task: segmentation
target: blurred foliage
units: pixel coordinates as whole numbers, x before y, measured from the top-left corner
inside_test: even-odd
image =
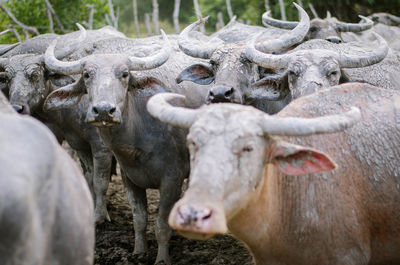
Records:
[[[330,1],[312,0],[302,0],[302,4],[311,17],[313,17],[309,7],[309,3],[313,4],[320,17],[324,18],[328,9],[334,17],[346,22],[359,22],[358,14],[367,15],[376,12],[389,12],[400,17],[400,0],[334,0]],[[71,31],[76,30],[75,23],[88,21],[90,9],[85,5],[94,3],[95,9],[93,27],[98,28],[107,24],[105,16],[109,11],[107,0],[50,0],[52,5],[66,30]],[[36,27],[42,33],[50,32],[47,10],[44,0],[0,0],[14,15],[18,20],[27,25]],[[261,25],[261,17],[265,10],[265,0],[231,0],[232,9],[238,20],[255,25]],[[210,20],[206,24],[208,32],[214,32],[218,12],[222,12],[225,24],[229,22],[226,6],[226,0],[198,0],[203,17],[210,15]],[[135,29],[133,19],[133,0],[113,0],[115,12],[119,7],[119,30],[130,36],[135,37]],[[168,33],[173,33],[172,17],[174,6],[174,0],[158,0],[159,10],[160,27]],[[181,0],[179,19],[181,29],[196,20],[193,4],[193,0]],[[144,24],[144,14],[153,12],[152,0],[137,0],[138,12],[142,37],[147,36]],[[291,0],[284,0],[287,20],[298,20],[297,10],[293,5]],[[279,0],[269,0],[272,16],[281,19]],[[0,29],[4,30],[14,23],[4,13],[0,18]],[[15,42],[16,40],[12,33],[8,33],[0,38],[1,43]],[[54,28],[57,33],[61,33],[54,20]],[[19,33],[23,36],[21,29],[16,27]]]

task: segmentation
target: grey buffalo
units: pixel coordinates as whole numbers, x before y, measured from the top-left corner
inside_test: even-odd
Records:
[[[281,73],[271,75],[269,74],[265,75],[264,80],[272,79],[278,83],[272,88],[271,94],[278,100],[289,102],[294,99],[307,95],[319,90],[328,88],[345,82],[375,80],[372,84],[394,89],[395,87],[386,87],[385,78],[377,78],[384,71],[390,71],[395,72],[395,70],[390,68],[380,69],[379,61],[383,64],[389,50],[386,41],[378,35],[374,34],[378,41],[374,48],[366,47],[356,47],[352,44],[333,44],[324,40],[310,40],[300,45],[293,50],[283,54],[271,54],[267,52],[262,52],[256,48],[255,40],[248,45],[246,51],[247,58],[267,69],[277,70],[281,69]],[[362,71],[365,75],[356,81],[354,76],[349,76],[344,70],[353,68]],[[247,98],[257,97],[257,90],[253,90],[248,93]],[[376,70],[373,72],[362,68],[376,64]]]
[[[250,40],[246,40],[234,42],[225,42],[218,38],[214,37],[209,39],[204,36],[199,40],[193,37],[193,31],[204,21],[200,20],[192,24],[182,31],[179,37],[179,45],[182,51],[191,56],[210,60],[206,63],[194,64],[184,70],[177,78],[177,82],[188,81],[194,82],[201,85],[212,84],[206,99],[208,103],[225,102],[245,103],[244,95],[251,90],[266,91],[258,95],[257,100],[261,101],[265,99],[273,97],[267,88],[275,84],[269,80],[264,82],[263,78],[264,74],[269,74],[268,69],[261,67],[246,55],[246,47]],[[291,47],[301,42],[307,33],[309,26],[309,18],[306,12],[299,6],[294,3],[299,11],[301,19],[297,26],[291,31],[281,35],[279,38],[263,39],[257,42],[256,45],[259,49],[264,49],[268,46],[268,52],[274,52]],[[280,109],[280,106],[274,107],[266,106],[261,108],[265,111],[273,113]],[[261,34],[266,33],[263,30]]]
[[[76,164],[59,145],[49,130],[42,124],[30,117],[18,115],[8,103],[5,97],[0,92],[0,169],[0,264],[7,265],[38,265],[42,264],[79,265],[93,265],[94,247],[94,227],[93,204],[89,190],[82,174]]]
[[[76,61],[64,62],[57,60],[54,54],[55,43],[51,44],[46,53],[46,67],[60,74],[81,74],[81,78],[74,83],[56,90],[47,97],[45,105],[46,109],[53,109],[71,107],[79,101],[83,95],[88,94],[89,103],[87,107],[85,117],[87,122],[98,127],[102,139],[114,154],[121,167],[123,180],[126,189],[129,202],[132,208],[135,236],[134,254],[140,259],[146,254],[147,248],[146,232],[147,220],[147,208],[146,189],[155,188],[160,190],[160,203],[156,228],[156,236],[158,244],[158,250],[156,262],[170,264],[168,249],[171,230],[166,221],[171,208],[180,195],[182,182],[189,175],[189,166],[188,155],[185,145],[185,131],[162,123],[150,116],[146,110],[146,102],[150,96],[161,91],[171,90],[188,96],[188,106],[200,106],[204,100],[206,87],[203,89],[176,85],[175,78],[183,68],[193,62],[192,58],[184,54],[179,50],[176,40],[172,40],[174,44],[172,49],[164,35],[164,41],[160,42],[159,37],[139,40],[126,40],[125,44],[117,40],[112,46],[112,40],[96,44],[97,47],[102,46],[109,47],[109,51],[88,56]]]
[[[29,114],[39,119],[53,129],[57,134],[66,139],[70,146],[76,151],[84,169],[86,178],[96,201],[96,221],[101,222],[105,220],[110,220],[107,211],[105,199],[105,195],[108,186],[112,161],[112,153],[102,142],[96,127],[86,123],[84,115],[86,112],[88,102],[86,96],[80,103],[77,108],[69,110],[60,110],[49,112],[44,112],[43,109],[44,100],[56,86],[63,86],[74,81],[73,77],[57,74],[47,69],[44,62],[44,54],[18,54],[22,51],[22,47],[16,54],[7,58],[0,58],[0,68],[3,72],[1,74],[6,82],[6,86],[8,90],[10,102],[17,111],[22,114]],[[56,55],[59,59],[69,56],[76,56],[72,52],[84,43],[89,44],[89,43],[102,38],[111,38],[119,35],[114,32],[109,33],[108,29],[95,30],[86,32],[82,27],[80,32],[76,32],[61,36],[59,40],[70,44],[59,49]],[[36,53],[46,45],[42,42],[36,42]],[[28,48],[28,44],[23,43],[22,46]]]
[[[381,89],[367,84],[349,83],[315,93],[292,102],[277,115],[270,116],[251,107],[234,104],[211,104],[196,110],[174,107],[164,101],[176,97],[170,94],[159,94],[149,100],[148,109],[151,114],[168,123],[190,129],[187,139],[191,160],[191,170],[188,188],[183,197],[174,206],[169,217],[169,224],[188,238],[204,239],[229,231],[246,244],[253,256],[256,264],[294,264],[303,265],[338,264],[379,265],[400,263],[400,168],[400,138],[398,106],[400,95],[398,91]]]

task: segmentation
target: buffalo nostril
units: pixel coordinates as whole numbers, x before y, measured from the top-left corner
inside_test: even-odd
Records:
[[[99,112],[97,108],[95,107],[93,107],[93,111],[95,114],[99,114]]]
[[[229,96],[233,96],[232,95],[234,91],[234,90],[232,87],[231,89],[225,92],[224,95],[226,98],[231,97]]]
[[[111,116],[114,112],[115,114],[116,108],[117,107],[112,107],[109,111],[109,113]]]
[[[209,95],[210,97],[214,97],[214,93],[211,91],[210,90]]]

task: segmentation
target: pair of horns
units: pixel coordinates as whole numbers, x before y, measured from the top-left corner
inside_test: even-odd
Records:
[[[198,32],[193,32],[201,25],[205,23],[208,17],[202,18],[184,29],[179,36],[178,40],[178,44],[181,50],[187,55],[200,58],[209,59],[214,51],[224,42],[221,39],[214,37],[213,38],[202,35],[200,39],[190,35]],[[283,35],[278,39],[262,41],[257,42],[257,48],[266,51],[276,51],[290,47],[302,41],[308,32],[310,24],[310,20],[308,15],[300,6],[295,3],[293,3],[300,13],[300,22],[295,25],[289,33]]]
[[[169,57],[171,51],[171,47],[165,32],[161,30],[164,42],[163,48],[157,54],[146,57],[138,57],[130,56],[128,57],[129,63],[129,70],[146,70],[155,68],[161,65],[167,61]],[[56,38],[50,45],[47,49],[44,57],[46,66],[49,69],[55,72],[60,73],[67,75],[78,74],[82,71],[82,67],[85,60],[85,58],[80,59],[75,61],[67,61],[69,62],[60,61],[55,54],[54,50],[59,38]],[[86,37],[86,31],[82,26],[81,31],[81,36],[84,34]],[[74,50],[83,42],[83,40],[74,45]]]
[[[332,25],[335,29],[341,32],[357,32],[364,31],[371,28],[374,24],[372,20],[366,17],[360,15],[359,17],[363,19],[366,22],[362,23],[347,23],[335,20],[332,20],[332,19],[329,12],[329,17],[327,17]],[[298,22],[284,21],[272,18],[270,13],[272,12],[268,11],[262,15],[262,21],[265,26],[269,25],[275,27],[285,29],[294,29],[298,24]]]
[[[355,124],[361,118],[360,110],[353,106],[350,111],[336,115],[331,115],[315,118],[276,117],[276,116],[263,113],[261,124],[265,134],[272,135],[295,136],[305,136],[314,134],[331,133],[341,131]],[[191,109],[173,106],[167,102],[174,99],[182,99],[185,97],[179,94],[167,93],[159,93],[150,98],[147,104],[147,109],[150,114],[164,122],[177,126],[186,128],[190,128],[191,126],[201,114],[204,108],[207,108],[208,106],[198,109]],[[219,104],[222,109],[227,104]]]

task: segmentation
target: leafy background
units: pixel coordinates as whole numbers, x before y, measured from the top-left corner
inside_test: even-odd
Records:
[[[345,22],[359,22],[358,14],[367,15],[378,12],[389,12],[400,17],[400,0],[360,0],[356,1],[344,0],[325,1],[321,0],[302,0],[303,5],[312,18],[312,14],[308,6],[312,3],[320,17],[325,17],[328,10],[336,17]],[[49,0],[66,30],[71,31],[76,30],[75,22],[88,21],[90,9],[85,5],[94,3],[95,9],[93,27],[97,28],[107,25],[105,14],[109,12],[107,0]],[[42,33],[50,32],[46,6],[44,0],[2,0],[2,4],[8,8],[18,20],[29,26],[35,26]],[[255,25],[261,25],[261,16],[265,10],[265,0],[231,0],[233,13],[237,16],[239,20]],[[217,13],[222,11],[225,24],[229,21],[226,6],[226,0],[198,0],[203,16],[211,15],[206,28],[208,32],[214,32],[217,20]],[[136,36],[133,20],[133,9],[132,0],[113,0],[115,11],[118,6],[120,10],[119,21],[119,29],[131,38]],[[160,27],[168,33],[173,33],[172,15],[174,6],[174,0],[158,0]],[[192,0],[181,0],[179,19],[181,29],[196,19]],[[137,0],[138,12],[142,36],[146,35],[144,23],[144,13],[152,13],[152,0]],[[294,1],[284,0],[287,20],[297,20],[297,12],[292,3]],[[273,17],[280,18],[279,0],[269,0]],[[9,28],[12,22],[1,9],[0,28],[2,30]],[[9,33],[0,38],[1,43],[16,42],[16,37]],[[60,33],[55,23],[54,22],[55,33]],[[16,28],[23,39],[22,31],[17,27]]]

